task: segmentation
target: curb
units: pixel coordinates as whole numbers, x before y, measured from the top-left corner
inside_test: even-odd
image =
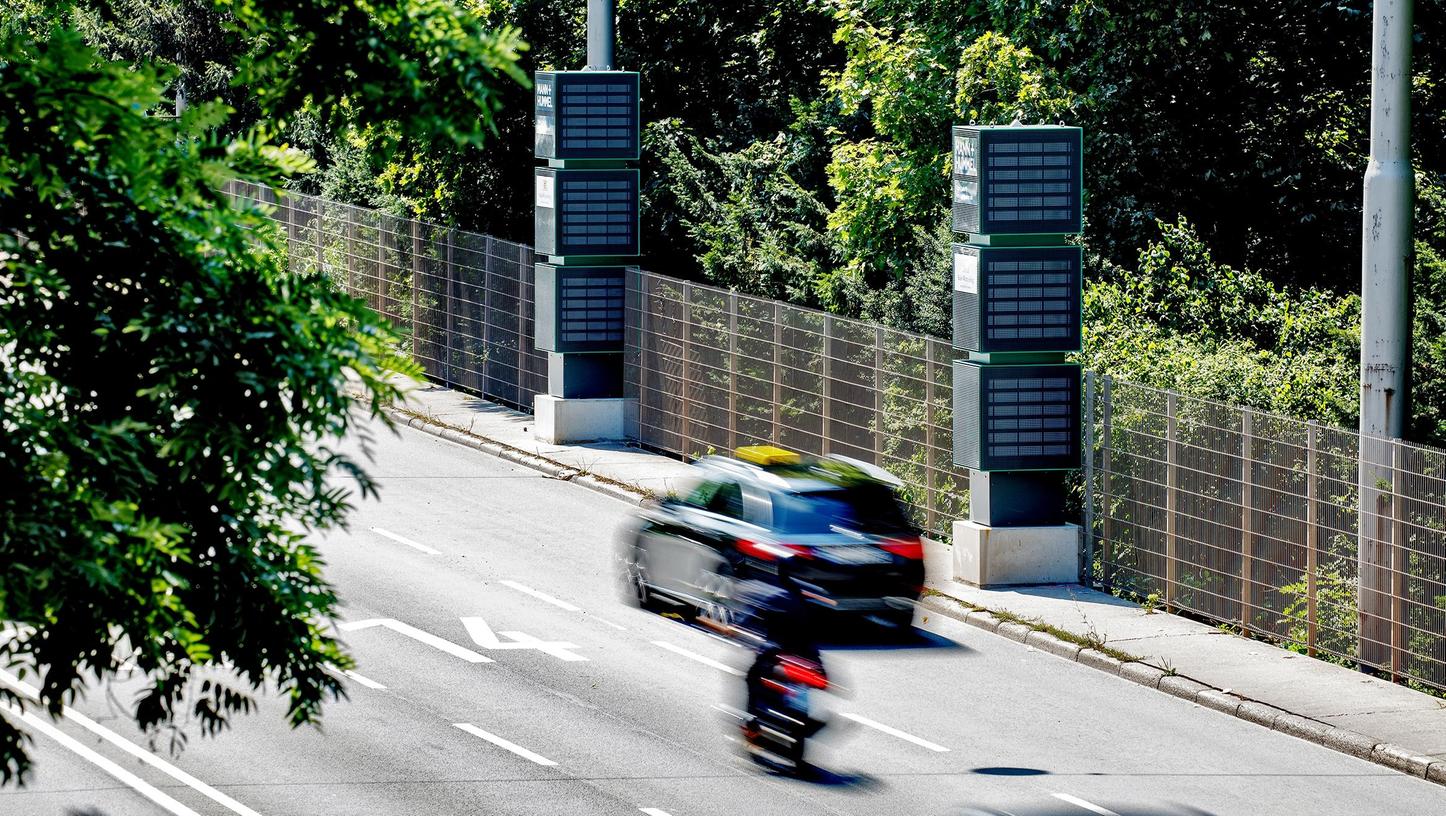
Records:
[[[1004,621],[988,610],[979,609],[946,595],[925,595],[919,602],[920,607],[1052,654],[1231,716],[1446,787],[1446,762],[1412,752],[1397,745],[1377,741],[1366,735],[1296,714],[1207,685],[1191,678],[1165,671],[1139,660],[1124,662],[1094,649],[1083,647],[1022,624]]]
[[[655,495],[649,491],[612,481],[578,469],[563,465],[539,455],[435,421],[429,420],[414,413],[391,406],[382,409],[397,423],[543,473],[552,478],[573,483],[636,506]]]

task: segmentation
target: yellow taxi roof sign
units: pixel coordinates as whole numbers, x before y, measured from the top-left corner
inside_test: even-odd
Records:
[[[796,452],[769,445],[743,446],[735,450],[735,457],[740,460],[762,466],[770,466],[799,464],[802,460],[802,456]]]

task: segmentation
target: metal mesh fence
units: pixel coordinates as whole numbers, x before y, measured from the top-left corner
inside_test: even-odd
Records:
[[[1359,433],[1102,378],[1092,384],[1086,414],[1092,421],[1093,449],[1087,454],[1093,577],[1106,587],[1142,599],[1154,594],[1165,607],[1236,625],[1245,631],[1283,641],[1305,652],[1344,663],[1365,665],[1437,688],[1446,688],[1446,452],[1384,439],[1386,468],[1367,485],[1369,529],[1359,536]]]
[[[690,457],[765,442],[807,453],[844,455],[889,469],[904,482],[903,495],[921,525],[936,533],[967,514],[967,473],[952,466],[952,350],[944,341],[633,269],[629,278],[627,305],[626,384],[637,439],[645,445]]]
[[[236,200],[273,206],[271,217],[286,234],[290,263],[295,271],[321,271],[390,320],[411,345],[413,355],[431,380],[468,390],[505,404],[530,411],[534,394],[546,391],[547,356],[533,347],[533,257],[531,247],[296,193],[279,196],[269,188],[234,181],[224,189]]]
[[[1363,481],[1358,476],[1359,434],[1087,374],[1084,496],[1089,578],[1106,588],[1283,641],[1306,653],[1341,662],[1374,666],[1399,678],[1446,689],[1446,451],[1386,440],[1374,460],[1390,463]],[[967,514],[967,472],[952,466],[952,348],[944,341],[633,269],[627,277],[625,366],[630,428],[640,444],[688,458],[756,443],[771,443],[808,453],[845,455],[884,467],[904,480],[903,496],[923,528],[938,534]],[[293,269],[322,271],[394,322],[430,378],[524,410],[547,388],[547,356],[533,347],[533,256],[530,247],[311,197],[234,183],[226,191],[238,200],[267,203],[286,234]],[[1365,484],[1369,530],[1359,531],[1359,496]]]

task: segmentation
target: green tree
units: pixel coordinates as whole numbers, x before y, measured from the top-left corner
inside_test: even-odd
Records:
[[[517,33],[487,31],[474,15],[437,0],[268,4],[248,0],[226,6],[243,35],[277,45],[237,64],[237,76],[269,87],[256,99],[262,122],[231,136],[226,104],[198,98],[181,118],[166,115],[177,68],[156,59],[110,60],[90,45],[52,8],[0,13],[0,555],[0,617],[15,627],[0,644],[0,663],[38,678],[39,704],[53,715],[84,685],[108,679],[128,659],[148,678],[133,715],[145,729],[167,725],[187,709],[211,733],[251,706],[251,693],[269,684],[288,696],[291,724],[317,723],[323,702],[342,691],[327,669],[351,664],[329,631],[337,602],[308,534],[344,524],[353,491],[327,483],[327,475],[351,475],[365,496],[374,485],[337,443],[398,395],[389,374],[412,371],[382,319],[317,275],[292,272],[279,236],[261,212],[232,208],[217,188],[233,178],[275,185],[312,167],[309,158],[267,137],[305,109],[324,122],[355,109],[406,136],[477,143],[496,109],[497,85],[516,80]],[[0,718],[0,779],[23,779],[29,763],[21,732]],[[225,662],[235,682],[194,684],[197,671]],[[29,703],[7,687],[0,698]]]

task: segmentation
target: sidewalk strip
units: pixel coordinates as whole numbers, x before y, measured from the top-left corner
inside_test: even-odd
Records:
[[[23,722],[31,728],[53,739],[61,745],[107,773],[175,816],[201,816],[195,811],[191,810],[153,786],[31,713],[22,711],[11,703],[0,703],[0,709]]]
[[[744,676],[746,673],[723,663],[687,650],[664,641],[652,641],[653,644],[665,649],[703,664],[736,676]]]
[[[949,752],[948,748],[880,723],[857,714],[843,712],[839,715],[865,726],[873,728],[891,736],[904,740],[936,752]]]
[[[260,816],[260,814],[134,743],[68,706],[63,708],[64,717],[137,759],[203,795],[239,816]],[[0,681],[30,698],[38,699],[38,689],[7,672],[0,670]],[[29,713],[21,714],[13,709],[8,709],[33,725],[54,731],[46,733],[64,744],[70,738]],[[110,772],[108,768],[80,751],[76,752]],[[182,807],[182,811],[171,812],[189,814],[194,812]],[[127,781],[113,772],[120,780]],[[105,762],[110,761],[95,755]]]
[[[1084,800],[1064,793],[1053,793],[1052,796],[1060,800],[1077,806],[1100,816],[1120,816],[1117,813]]]
[[[522,584],[509,580],[500,580],[498,583],[556,606],[570,612],[581,612],[580,608],[572,604]]]
[[[555,766],[557,763],[538,754],[515,744],[507,740],[485,731],[470,723],[453,723],[455,727],[524,758],[537,764],[545,766]]]
[[[378,527],[371,527],[370,530],[379,535],[420,551],[429,555],[442,555],[441,551],[420,543],[408,538]]]

